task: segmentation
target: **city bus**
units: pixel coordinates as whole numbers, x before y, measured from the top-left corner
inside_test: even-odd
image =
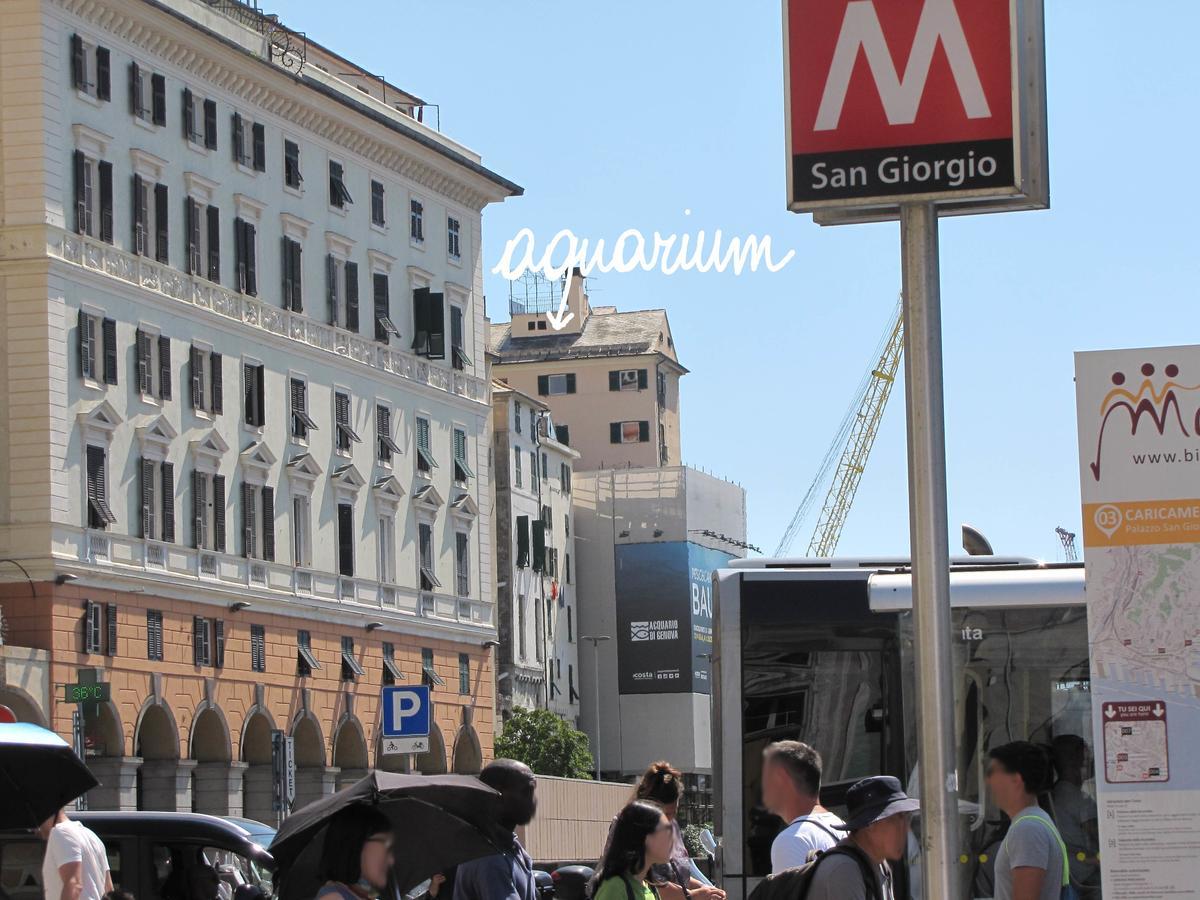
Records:
[[[919,796],[911,571],[907,559],[737,560],[714,573],[714,762],[719,874],[731,900],[743,900],[770,870],[770,844],[784,823],[763,808],[760,787],[762,750],[774,740],[799,739],[819,750],[824,762],[823,806],[843,813],[846,789],[861,777],[878,774],[895,775],[913,796]],[[1047,564],[1030,559],[974,556],[951,562],[952,641],[959,806],[959,896],[965,900],[991,896],[994,857],[1005,828],[1002,814],[992,806],[984,784],[988,749],[1015,739],[1061,748],[1060,767],[1076,786],[1072,809],[1054,812],[1069,846],[1072,879],[1081,897],[1099,900],[1099,868],[1094,832],[1094,765],[1083,565]],[[896,896],[921,900],[919,838],[912,838],[908,859],[896,866]],[[1077,835],[1081,818],[1090,820],[1084,836]]]

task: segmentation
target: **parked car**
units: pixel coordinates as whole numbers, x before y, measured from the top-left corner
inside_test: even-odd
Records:
[[[158,812],[72,812],[68,814],[99,835],[107,850],[114,886],[130,891],[139,900],[189,900],[188,885],[201,866],[214,868],[220,881],[219,900],[230,900],[240,884],[257,884],[269,896],[271,892],[275,861],[250,830],[226,819],[201,814]],[[29,831],[0,832],[0,900],[43,900],[41,877],[44,843]]]

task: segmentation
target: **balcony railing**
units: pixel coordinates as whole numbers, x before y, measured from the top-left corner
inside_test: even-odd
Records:
[[[48,249],[52,255],[90,270],[103,272],[122,281],[225,318],[239,321],[249,328],[326,351],[363,366],[387,373],[400,381],[427,386],[480,403],[487,402],[487,385],[484,379],[431,363],[424,358],[341,329],[185,273],[147,258],[139,257],[89,237],[58,230]]]

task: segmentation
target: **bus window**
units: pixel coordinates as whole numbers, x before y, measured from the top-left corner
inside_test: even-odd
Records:
[[[1055,786],[1040,801],[1056,821],[1069,849],[1072,880],[1082,899],[1100,900],[1094,778],[1086,612],[1083,606],[1051,608],[954,609],[952,633],[955,680],[955,708],[960,807],[960,847],[962,896],[992,897],[991,863],[1008,824],[987,793],[983,778],[988,749],[1019,739],[1042,745],[1055,760]],[[916,696],[911,612],[899,616],[905,695]],[[905,731],[905,752],[912,790],[920,779],[916,757],[917,725],[914,717]],[[920,885],[919,871],[911,882]]]

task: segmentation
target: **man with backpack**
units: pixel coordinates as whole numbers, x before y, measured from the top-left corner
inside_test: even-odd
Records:
[[[798,741],[787,740],[772,743],[764,750],[762,768],[762,793],[764,805],[788,824],[775,838],[771,847],[771,872],[776,873],[805,864],[813,853],[829,849],[843,836],[834,829],[843,824],[841,819],[820,805],[819,800],[822,772],[821,756],[811,746]]]
[[[1069,880],[1069,865],[1066,846],[1052,819],[1038,805],[1037,796],[1051,787],[1051,766],[1048,753],[1041,747],[1026,741],[1017,741],[991,749],[986,774],[989,789],[996,804],[1012,821],[996,855],[994,897],[998,900],[1058,900],[1075,896]]]
[[[910,818],[919,808],[919,803],[905,794],[896,778],[889,776],[873,776],[856,782],[847,793],[847,820],[839,829],[848,832],[847,836],[832,848],[822,852],[804,866],[773,874],[755,889],[749,900],[895,900],[890,862],[902,859],[906,852]]]

